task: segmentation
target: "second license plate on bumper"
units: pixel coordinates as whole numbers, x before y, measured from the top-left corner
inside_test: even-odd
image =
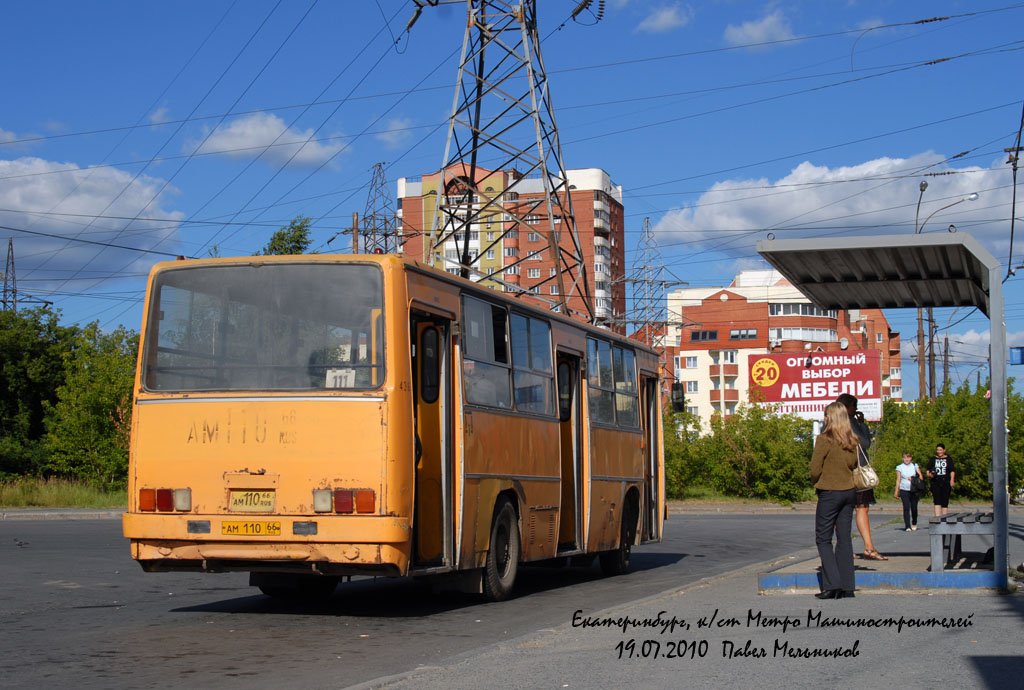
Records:
[[[281,523],[277,521],[225,521],[221,523],[221,534],[226,535],[249,536],[280,536],[281,532]]]

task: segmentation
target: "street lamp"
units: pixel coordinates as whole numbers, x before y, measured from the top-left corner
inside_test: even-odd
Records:
[[[920,306],[917,310],[917,324],[918,322],[917,335],[918,368],[919,390],[919,400],[924,400],[926,393],[925,362],[924,351],[923,313]],[[928,181],[921,181],[919,187],[920,192],[915,215],[915,234],[919,234],[919,228],[918,223],[920,206],[923,195],[928,186]]]
[[[936,397],[934,347],[935,325],[933,315],[933,309],[930,305],[927,310],[929,325],[929,338],[927,355],[928,359],[928,396],[933,403]],[[923,379],[924,375],[924,363],[922,355],[923,345],[923,327],[921,310],[919,308],[918,313],[919,391],[920,391],[919,399],[923,399],[925,394]],[[931,218],[939,212],[966,201],[978,200],[979,194],[975,192],[969,195],[935,210],[919,226],[917,222],[917,212],[915,216],[915,234],[921,234],[924,227]],[[920,185],[920,194],[917,208],[919,213],[921,198],[928,184],[922,181]]]
[[[979,198],[979,194],[975,192],[970,194],[969,195],[942,207],[933,212],[918,227],[915,219],[915,234],[920,234],[923,230],[924,225],[935,215],[939,212],[966,201],[974,201]],[[922,196],[926,183],[922,181]],[[920,205],[920,198],[919,196],[918,210]]]

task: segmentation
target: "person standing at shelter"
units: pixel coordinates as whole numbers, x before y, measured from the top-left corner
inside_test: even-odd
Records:
[[[882,555],[875,549],[872,538],[869,514],[869,508],[876,502],[873,488],[855,492],[855,521],[864,545],[864,552],[857,557],[864,559],[884,561],[889,559]],[[858,401],[852,394],[844,393],[837,398],[836,402],[841,403],[848,413],[851,430],[857,435],[861,448],[865,455],[872,442],[870,431],[867,426],[862,412],[857,409]]]
[[[809,473],[818,497],[815,518],[815,539],[821,563],[822,591],[814,596],[821,599],[836,599],[854,596],[855,585],[851,531],[855,495],[853,469],[858,461],[859,437],[851,430],[849,417],[843,404],[835,401],[825,408],[824,429],[815,440]],[[832,541],[834,533],[836,541],[834,548]]]
[[[896,490],[893,498],[901,498],[903,507],[903,514],[906,531],[916,531],[917,527],[919,495],[913,491],[912,478],[916,476],[923,481],[920,469],[917,464],[912,462],[912,455],[906,451],[902,455],[902,463],[896,467]]]
[[[952,490],[955,486],[955,469],[952,459],[947,455],[944,444],[938,443],[936,449],[936,454],[929,462],[927,469],[927,476],[932,479],[931,490],[933,497],[934,515],[939,516],[947,514],[950,495]]]

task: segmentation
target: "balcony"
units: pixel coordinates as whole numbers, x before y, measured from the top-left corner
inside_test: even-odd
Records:
[[[726,402],[739,402],[739,391],[736,389],[720,389],[709,391],[710,401],[713,405],[724,400]]]
[[[713,378],[717,378],[721,375],[728,377],[734,377],[738,376],[739,368],[737,364],[712,364],[709,369],[709,375]]]

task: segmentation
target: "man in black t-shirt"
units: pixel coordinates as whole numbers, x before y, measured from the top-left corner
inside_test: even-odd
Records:
[[[955,484],[955,471],[952,459],[946,455],[945,444],[939,443],[936,448],[936,454],[929,462],[927,468],[927,476],[932,479],[931,490],[933,498],[935,516],[945,515],[948,511],[948,504],[951,491]]]

